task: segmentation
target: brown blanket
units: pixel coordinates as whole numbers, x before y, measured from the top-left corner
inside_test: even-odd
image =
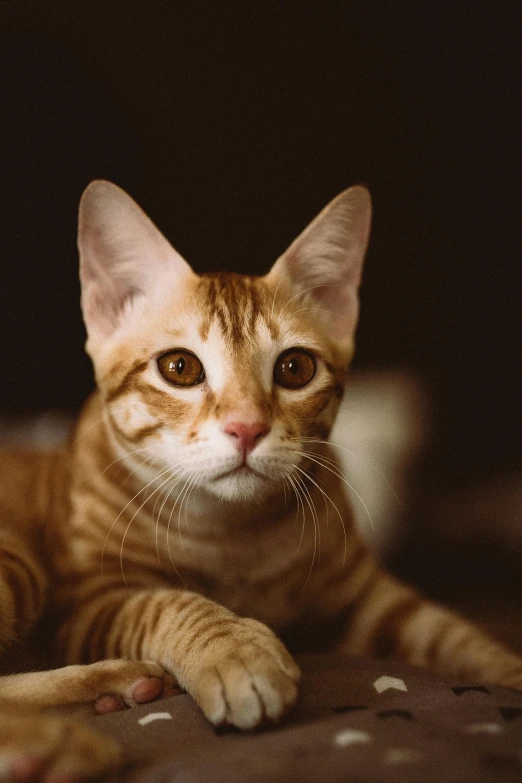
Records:
[[[118,779],[127,783],[263,783],[278,781],[293,783],[371,783],[509,783],[522,780],[522,693],[506,688],[443,680],[422,670],[389,662],[316,655],[300,657],[303,677],[298,705],[281,725],[246,735],[229,729],[213,729],[187,694],[93,719],[97,728],[113,735],[122,743],[128,766]]]

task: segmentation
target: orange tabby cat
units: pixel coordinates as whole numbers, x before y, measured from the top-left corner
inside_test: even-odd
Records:
[[[49,455],[11,454],[0,457],[0,641],[6,650],[19,643],[43,615],[54,629],[53,665],[91,664],[0,678],[0,768],[16,781],[42,777],[48,782],[95,774],[117,763],[118,753],[112,742],[62,717],[41,717],[39,709],[75,703],[97,703],[99,711],[155,698],[176,679],[194,698],[210,721],[247,729],[281,718],[296,700],[299,671],[284,644],[377,655],[392,655],[439,671],[522,688],[522,661],[454,614],[426,600],[381,570],[357,533],[333,453],[326,441],[340,401],[353,350],[358,311],[358,290],[370,226],[370,196],[360,185],[340,194],[295,241],[264,278],[226,274],[197,276],[126,193],[108,182],[95,181],[86,189],[80,205],[79,232],[83,310],[98,389],[87,403],[67,448]]]

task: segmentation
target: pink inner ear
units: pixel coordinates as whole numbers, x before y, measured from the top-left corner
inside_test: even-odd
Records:
[[[94,282],[86,285],[82,295],[82,308],[85,322],[89,331],[103,336],[109,336],[118,326],[125,308],[141,293],[137,288],[118,289],[113,285],[103,288]]]
[[[141,295],[150,297],[163,281],[166,285],[175,285],[179,280],[192,274],[190,267],[174,249],[152,222],[131,198],[117,186],[105,181],[95,181],[86,188],[80,203],[78,237],[78,245],[80,253],[80,273],[82,285],[82,306],[89,336],[106,337],[119,325],[130,303]]]
[[[357,292],[356,288],[339,287],[334,285],[334,286],[321,289],[324,293],[320,294],[318,298],[325,311],[324,318],[329,321],[337,336],[344,336],[353,332],[357,323],[359,312],[359,306]]]
[[[358,316],[358,291],[369,234],[371,218],[371,200],[368,190],[362,186],[355,186],[340,194],[327,206],[297,238],[275,264],[268,277],[274,284],[285,279],[289,280],[297,294],[301,292],[303,301],[307,302],[311,309],[317,308],[317,314],[340,340],[353,336]]]
[[[293,247],[285,257],[282,273],[290,277],[296,292],[296,303],[301,299],[305,307],[315,311],[318,318],[327,323],[337,337],[342,337],[355,329],[359,313],[358,290],[362,271],[363,253],[362,247],[354,243],[348,250],[335,245],[308,244],[304,241],[301,246]]]

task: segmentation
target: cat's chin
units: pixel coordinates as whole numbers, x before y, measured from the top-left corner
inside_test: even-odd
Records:
[[[243,466],[214,478],[204,486],[212,494],[224,500],[245,502],[246,501],[258,502],[273,493],[277,482],[273,478],[265,476],[247,466]]]

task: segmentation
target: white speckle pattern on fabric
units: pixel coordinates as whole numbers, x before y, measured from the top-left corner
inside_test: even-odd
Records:
[[[503,726],[498,723],[477,723],[468,725],[465,729],[466,734],[499,734],[504,730]]]
[[[355,744],[367,743],[371,741],[370,735],[366,732],[360,730],[348,729],[337,733],[334,737],[334,745],[341,747],[346,747]]]
[[[163,701],[93,718],[94,726],[116,738],[122,746],[126,767],[118,777],[102,783],[168,783],[176,780],[185,783],[274,783],[281,780],[290,783],[345,782],[373,783],[519,783],[522,779],[522,693],[509,688],[444,679],[426,671],[395,662],[334,655],[302,655],[297,658],[303,673],[298,703],[279,726],[244,733],[227,726],[216,728],[211,725],[187,693]],[[172,719],[141,722],[161,707]]]
[[[373,686],[379,695],[389,689],[394,689],[404,691],[408,690],[405,682],[401,679],[393,677],[383,675],[373,682]]]
[[[162,720],[173,720],[172,715],[168,712],[153,712],[139,719],[138,722],[139,725],[144,726],[155,721]]]
[[[384,753],[384,763],[389,765],[416,764],[420,762],[424,759],[424,754],[415,749],[402,747],[395,748],[391,748]]]

